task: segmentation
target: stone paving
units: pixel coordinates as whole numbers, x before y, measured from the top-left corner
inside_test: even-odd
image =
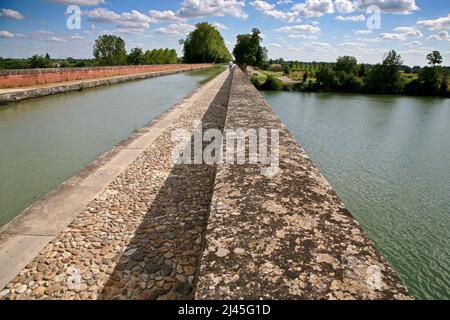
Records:
[[[264,172],[262,164],[218,164],[210,215],[206,236],[206,247],[203,255],[196,295],[196,299],[411,299],[407,290],[390,266],[366,236],[358,224],[303,150],[246,77],[240,70],[235,70],[224,130],[249,129],[279,129],[279,167],[281,171]]]
[[[203,120],[203,131],[211,127],[222,129],[225,116],[231,78],[226,70],[205,96],[185,112],[157,138],[155,142],[116,179],[55,239],[11,282],[0,293],[2,299],[192,299],[202,247],[202,238],[207,221],[215,174],[215,166],[201,165],[173,165],[170,157],[172,149],[171,135],[174,130],[182,128],[194,133],[193,120]]]

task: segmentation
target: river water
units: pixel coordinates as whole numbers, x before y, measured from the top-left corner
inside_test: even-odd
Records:
[[[424,299],[450,299],[450,99],[343,94],[277,92],[262,92],[274,110],[310,156],[372,240],[398,273],[414,296]]]
[[[130,82],[72,93],[51,96],[0,106],[0,226],[4,225],[28,206],[58,186],[105,152],[156,117],[197,88],[204,82],[224,69],[216,66],[216,68]]]

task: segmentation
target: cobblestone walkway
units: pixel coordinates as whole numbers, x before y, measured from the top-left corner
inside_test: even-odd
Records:
[[[223,128],[231,79],[226,72],[221,75],[208,92],[160,135],[155,142],[96,198],[79,217],[41,252],[0,294],[2,299],[192,299],[193,295],[204,233],[207,221],[215,176],[215,167],[206,165],[173,165],[170,157],[172,149],[171,135],[174,130],[182,128],[194,133],[193,120],[203,120],[203,130],[210,128]]]

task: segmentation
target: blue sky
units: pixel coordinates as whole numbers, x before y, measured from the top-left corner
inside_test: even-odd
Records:
[[[0,0],[0,57],[27,57],[48,52],[52,57],[92,58],[92,44],[100,34],[118,34],[126,40],[128,50],[136,46],[145,49],[164,47],[175,48],[181,54],[181,47],[177,42],[186,36],[198,22],[205,21],[216,24],[230,49],[234,46],[236,35],[249,32],[254,26],[262,31],[265,45],[269,50],[269,57],[310,61],[333,61],[340,55],[354,55],[362,62],[373,63],[379,62],[386,51],[396,48],[402,55],[405,63],[411,65],[424,65],[426,53],[437,49],[443,54],[445,65],[450,65],[450,0],[244,0],[169,0],[163,1],[145,0]],[[67,28],[66,23],[68,16],[66,12],[69,5],[78,5],[81,10],[81,28],[73,30]],[[376,19],[379,9],[380,19]]]

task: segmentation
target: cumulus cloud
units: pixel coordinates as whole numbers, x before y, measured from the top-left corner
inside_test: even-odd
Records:
[[[214,22],[213,25],[215,27],[219,30],[228,30],[228,27],[226,25],[216,22]]]
[[[433,30],[450,30],[450,14],[448,14],[448,16],[435,19],[427,20],[419,20],[417,23],[418,26],[430,28],[428,29]]]
[[[293,6],[292,11],[296,12],[299,17],[307,18],[320,17],[326,14],[334,13],[334,6],[332,0],[306,0],[305,3],[299,3]]]
[[[442,31],[437,34],[431,35],[427,38],[427,40],[438,41],[450,41],[450,36],[448,32],[446,31]]]
[[[273,10],[275,7],[276,6],[267,2],[266,1],[256,0],[257,1],[253,1],[250,3],[256,10],[263,11]]]
[[[305,34],[303,33],[316,34],[321,32],[321,31],[320,27],[315,26],[306,24],[302,24],[304,25],[285,26],[274,30],[276,32],[286,33],[297,34]]]
[[[183,23],[173,23],[175,24],[170,24],[164,27],[159,28],[155,31],[158,33],[175,36],[176,35],[183,35],[188,33],[194,30],[196,28],[195,27],[189,24]]]
[[[242,10],[245,5],[245,1],[235,0],[201,0],[203,1],[195,0],[184,0],[182,3],[180,8],[177,12],[178,16],[186,18],[198,18],[210,16],[227,16],[227,15],[243,19],[247,19],[248,15]]]
[[[25,18],[20,12],[10,9],[6,9],[2,8],[4,9],[0,9],[0,17],[16,20],[22,20]]]
[[[421,45],[421,42],[417,41],[413,41],[408,43],[402,44],[402,47],[411,48],[413,48]]]
[[[394,33],[384,33],[380,34],[380,38],[383,40],[395,40],[402,41],[412,37],[422,37],[423,35],[421,31],[414,27],[398,27],[393,29]]]
[[[87,15],[90,21],[98,22],[103,23],[113,23],[117,25],[118,31],[122,31],[125,29],[132,29],[132,32],[144,32],[154,21],[152,18],[136,10],[132,10],[131,12],[124,12],[119,14],[108,9],[102,8],[97,8],[86,12]]]
[[[91,6],[95,6],[98,5],[105,3],[105,0],[48,0],[49,2],[60,3],[68,5]]]
[[[0,38],[13,38],[14,36],[14,34],[8,31],[2,30],[0,30]]]
[[[336,9],[338,12],[346,14],[355,11],[355,9],[352,2],[348,0],[335,0],[335,3]]]
[[[149,13],[149,17],[156,22],[168,21],[177,22],[181,22],[185,20],[185,19],[178,17],[175,12],[174,12],[170,10],[164,11],[150,10]]]
[[[420,9],[416,4],[416,0],[356,0],[352,3],[355,7],[364,12],[367,12],[367,10],[370,6],[375,5],[379,7],[382,13],[401,14],[409,14],[415,11]]]
[[[362,22],[366,20],[364,15],[354,15],[344,16],[340,15],[335,17],[335,20],[345,22]]]

